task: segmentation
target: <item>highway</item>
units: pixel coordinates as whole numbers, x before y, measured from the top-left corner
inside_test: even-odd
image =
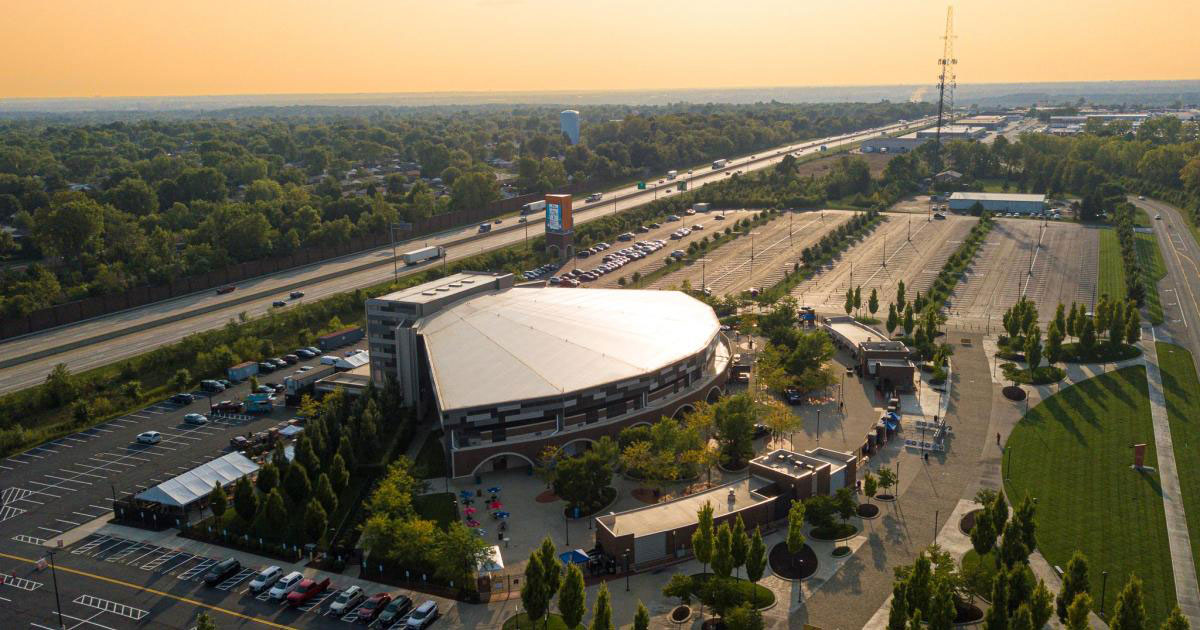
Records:
[[[219,327],[244,312],[253,318],[269,311],[273,300],[284,299],[289,291],[299,287],[306,293],[301,301],[317,299],[386,281],[394,275],[391,246],[239,282],[236,291],[221,296],[209,291],[176,298],[9,340],[0,345],[0,393],[15,391],[40,383],[55,364],[62,363],[75,373],[122,360],[178,340],[187,335]],[[679,181],[687,181],[689,190],[724,178],[727,173],[768,168],[790,153],[805,155],[818,152],[821,145],[832,148],[861,141],[869,137],[929,124],[928,118],[787,145],[728,160],[725,169],[696,168],[690,176],[684,169],[677,180],[658,185],[656,180],[649,181],[646,191],[630,186],[605,192],[604,201],[589,204],[576,201],[575,223],[582,223],[648,203],[662,196],[667,196]],[[419,246],[459,242],[448,248],[447,261],[453,261],[510,245],[543,233],[543,223],[531,222],[521,229],[510,229],[471,238],[477,227],[472,225],[400,244],[398,252]],[[400,271],[401,275],[423,270],[440,261]]]
[[[1159,329],[1165,329],[1171,341],[1188,348],[1200,371],[1200,330],[1196,330],[1200,322],[1200,248],[1190,232],[1190,227],[1181,210],[1163,202],[1130,198],[1131,202],[1145,210],[1151,218],[1167,272],[1166,276],[1158,283],[1160,298],[1163,306],[1164,324]],[[1154,216],[1161,216],[1162,220],[1154,220]]]

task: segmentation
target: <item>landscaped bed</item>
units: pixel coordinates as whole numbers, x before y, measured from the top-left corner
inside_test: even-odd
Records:
[[[1056,366],[1041,366],[1032,371],[1026,368],[1021,368],[1013,363],[1005,363],[1000,366],[1006,379],[1014,383],[1038,385],[1050,384],[1063,380],[1066,376],[1065,370]]]
[[[1086,554],[1093,569],[1092,594],[1099,609],[1101,581],[1096,577],[1101,568],[1109,572],[1106,608],[1111,611],[1117,594],[1133,572],[1144,581],[1145,602],[1151,628],[1159,626],[1174,603],[1174,584],[1158,473],[1132,470],[1131,444],[1146,443],[1146,462],[1153,466],[1156,460],[1145,367],[1134,366],[1099,375],[1063,390],[1034,407],[1013,430],[1005,446],[1004,477],[1006,494],[1011,497],[1037,496],[1037,546],[1051,566],[1065,567],[1076,549]]]
[[[812,530],[810,534],[814,539],[826,541],[833,541],[845,539],[851,537],[859,531],[855,526],[845,523],[836,523],[826,527],[817,527]]]
[[[856,510],[857,515],[861,518],[869,519],[877,517],[880,511],[878,506],[873,504],[859,504]]]
[[[548,620],[542,619],[530,620],[526,613],[520,613],[505,620],[501,630],[575,630],[568,628],[560,615],[556,613],[550,613]],[[575,628],[580,628],[585,627],[581,625]]]
[[[734,583],[734,592],[732,606],[736,606],[744,603],[757,605],[760,609],[773,605],[775,601],[775,595],[771,590],[761,585],[752,584],[749,580],[730,578]],[[703,588],[705,581],[714,577],[714,573],[699,573],[690,575],[693,585],[693,597],[698,597]]]
[[[812,576],[817,570],[819,563],[816,553],[810,546],[806,545],[795,556],[789,552],[786,544],[780,542],[770,550],[769,557],[770,566],[773,573],[785,579],[802,580]]]

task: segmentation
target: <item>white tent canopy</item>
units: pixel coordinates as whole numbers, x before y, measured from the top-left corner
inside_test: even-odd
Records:
[[[259,470],[259,466],[238,452],[234,452],[213,460],[137,494],[134,498],[138,500],[156,503],[171,507],[183,508],[211,493],[215,483],[219,483],[224,487]]]

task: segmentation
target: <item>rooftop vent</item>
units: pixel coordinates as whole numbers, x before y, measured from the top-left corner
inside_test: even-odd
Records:
[[[436,288],[436,291],[447,292],[449,291],[449,287],[442,286]]]
[[[436,292],[432,290],[427,290],[422,292],[422,296],[423,295],[429,296],[436,295]]]

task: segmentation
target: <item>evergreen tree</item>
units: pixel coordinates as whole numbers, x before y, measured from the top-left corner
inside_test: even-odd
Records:
[[[558,595],[558,609],[567,628],[575,628],[581,623],[586,612],[586,593],[584,585],[584,578],[577,564],[571,564],[568,568],[563,584]],[[639,612],[644,609],[639,603]]]
[[[1020,505],[1017,508],[1014,516],[1014,520],[1018,527],[1022,541],[1030,551],[1036,548],[1036,525],[1034,521],[1036,510],[1036,506],[1026,490]]]
[[[233,504],[235,511],[240,519],[247,524],[252,522],[258,510],[258,498],[251,483],[247,477],[242,477],[238,481],[235,487]]]
[[[849,315],[853,311],[854,307],[854,292],[853,288],[848,287],[843,307],[847,315]]]
[[[954,590],[947,579],[937,579],[928,605],[929,609],[928,630],[950,630],[957,615]]]
[[[194,630],[217,630],[217,627],[215,623],[206,611],[202,611],[197,614],[195,622]]]
[[[1035,630],[1033,623],[1032,613],[1026,604],[1021,604],[1017,609],[1011,620],[1010,630]]]
[[[1080,326],[1079,345],[1082,357],[1089,357],[1094,350],[1096,345],[1096,330],[1092,318],[1084,316],[1082,320],[1082,324]]]
[[[304,514],[304,526],[306,535],[311,543],[319,543],[323,538],[326,532],[328,525],[328,516],[325,510],[317,500],[314,498],[309,501]]]
[[[712,559],[715,533],[713,529],[713,507],[707,500],[698,512],[698,525],[692,536],[692,548],[696,559],[702,563],[703,567],[702,573],[707,573],[707,566]]]
[[[908,617],[908,612],[906,592],[906,584],[902,579],[898,579],[894,582],[893,591],[893,595],[889,611],[888,626],[888,630],[905,630]]]
[[[633,630],[649,630],[650,618],[649,612],[642,602],[639,599],[633,623]]]
[[[746,532],[743,520],[739,513],[735,518],[733,526],[731,530],[731,554],[735,575],[740,575],[740,569],[746,562],[749,550],[750,540]]]
[[[330,468],[329,475],[331,486],[335,493],[339,494],[345,490],[349,481],[349,473],[345,460],[340,452],[334,455]]]
[[[924,630],[922,623],[922,613],[920,609],[917,609],[913,611],[905,630]]]
[[[614,630],[611,617],[612,615],[610,596],[606,583],[602,582],[598,596],[593,611],[593,617],[589,630]]]
[[[1140,339],[1140,314],[1137,308],[1130,308],[1127,317],[1125,333],[1125,342],[1132,345],[1137,343]]]
[[[283,497],[278,488],[272,489],[263,505],[261,519],[262,533],[276,540],[282,540],[282,533],[286,531],[288,520],[288,514]]]
[[[1053,324],[1056,324],[1060,332],[1064,331],[1066,327],[1066,319],[1064,305],[1060,302],[1056,308],[1055,315],[1052,321]]]
[[[1180,609],[1177,604],[1172,610],[1167,618],[1161,626],[1161,630],[1190,630],[1190,623],[1182,614]]]
[[[911,304],[905,309],[902,327],[906,335],[910,335],[915,327],[914,312],[912,305]]]
[[[319,475],[316,487],[316,497],[328,514],[333,514],[338,506],[338,498],[332,487],[330,479],[326,473],[323,472]]]
[[[806,540],[803,534],[803,526],[806,508],[803,502],[797,500],[793,500],[788,513],[788,519],[786,537],[786,545],[791,557],[790,561],[794,565],[796,557],[805,545]]]
[[[767,563],[767,554],[764,542],[760,531],[757,527],[755,533],[751,539],[747,555],[745,564],[747,572],[747,580],[755,584],[763,577]],[[752,589],[752,606],[757,610],[757,589]]]
[[[294,465],[290,467],[287,477],[285,479],[284,487],[288,498],[293,506],[300,506],[305,504],[311,493],[311,483],[309,479],[305,468],[300,465]]]
[[[868,310],[872,318],[878,310],[879,306],[879,302],[876,288],[872,288],[868,301]]]
[[[1030,603],[1030,608],[1032,615],[1034,628],[1043,628],[1050,620],[1054,613],[1054,596],[1049,590],[1044,581],[1039,579],[1037,585],[1034,590]]]
[[[224,514],[228,506],[228,498],[223,488],[219,482],[214,482],[214,486],[209,495],[209,503],[211,511],[218,521]]]
[[[1028,368],[1031,373],[1040,366],[1042,350],[1040,328],[1035,323],[1026,329],[1025,336],[1024,350]]]
[[[1131,574],[1129,579],[1116,600],[1110,625],[1110,630],[1148,630],[1148,623],[1145,609],[1142,582],[1136,575]]]
[[[915,561],[906,579],[906,587],[907,607],[912,610],[927,608],[931,596],[932,580],[932,567],[929,557],[922,551]]]
[[[981,556],[985,555],[993,549],[998,536],[994,526],[993,521],[985,508],[982,514],[977,517],[973,526],[970,532],[970,538],[974,550]]]
[[[1009,630],[1008,607],[1002,603],[1008,601],[1006,578],[1005,572],[998,572],[994,580],[991,601],[995,603],[989,609],[984,620],[984,629],[989,630]]]
[[[1125,310],[1119,301],[1113,309],[1109,329],[1109,344],[1113,350],[1119,349],[1125,338],[1126,331],[1124,314]]]
[[[891,336],[899,325],[899,317],[897,313],[895,304],[889,304],[889,310],[886,322],[886,328],[889,336]]]
[[[1091,611],[1092,604],[1092,600],[1090,596],[1087,592],[1081,592],[1076,594],[1071,604],[1066,609],[1066,618],[1065,622],[1067,630],[1090,630],[1089,615]]]
[[[1056,609],[1060,621],[1067,622],[1068,607],[1074,602],[1077,595],[1089,593],[1090,589],[1088,570],[1088,562],[1085,556],[1077,550],[1068,563],[1062,582],[1062,586],[1056,598]],[[1088,605],[1092,605],[1089,600]]]
[[[524,573],[524,581],[520,594],[522,605],[531,623],[544,617],[548,611],[548,602],[543,578],[544,574],[540,554],[535,550],[531,555],[527,563]]]
[[[1066,326],[1063,332],[1072,337],[1077,337],[1077,326],[1078,322],[1077,305],[1073,302],[1068,312],[1066,319]]]
[[[857,286],[854,290],[853,297],[853,305],[856,311],[860,310],[862,305],[861,296],[861,286]]]
[[[717,529],[711,563],[714,571],[714,574],[722,578],[728,578],[732,573],[733,568],[732,545],[732,534],[728,522],[724,522]]]
[[[1021,530],[1016,522],[1010,521],[1005,527],[1000,549],[1000,556],[1007,567],[1012,567],[1026,563],[1030,552],[1024,543]]]
[[[1064,337],[1056,321],[1052,321],[1048,327],[1046,343],[1044,352],[1048,365],[1052,365],[1058,362],[1062,356],[1062,345]]]
[[[997,492],[994,496],[987,513],[993,519],[993,527],[998,534],[1004,531],[1006,523],[1008,519],[1008,506],[1003,492]]]
[[[259,491],[264,494],[269,494],[272,489],[278,487],[279,481],[279,476],[278,469],[273,463],[267,462],[260,469],[255,480],[255,484]]]
[[[563,570],[557,554],[554,542],[547,536],[543,540],[537,552],[541,556],[542,570],[542,582],[546,592],[544,597],[548,605],[560,589],[563,579]]]
[[[898,311],[904,311],[906,307],[906,287],[904,281],[900,280],[897,285],[896,298],[896,307]]]

